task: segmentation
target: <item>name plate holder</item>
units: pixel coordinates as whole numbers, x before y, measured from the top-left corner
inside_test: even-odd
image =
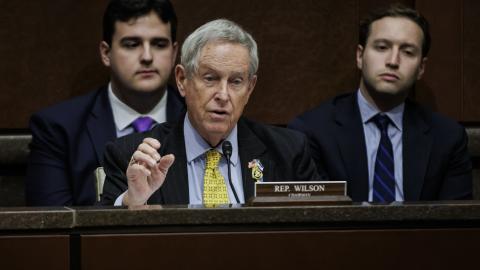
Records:
[[[254,197],[247,203],[252,206],[276,206],[299,205],[345,205],[353,203],[347,195],[346,190],[346,181],[315,181],[297,182],[293,181],[291,182],[256,182],[255,185]]]

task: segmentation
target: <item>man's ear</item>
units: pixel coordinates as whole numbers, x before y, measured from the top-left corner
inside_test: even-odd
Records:
[[[249,98],[253,91],[255,87],[257,80],[257,75],[253,75],[249,83],[247,97],[247,103],[249,99]]]
[[[172,62],[174,64],[176,60],[178,51],[178,42],[174,42],[172,46],[173,47]]]
[[[362,68],[363,63],[363,59],[364,47],[363,46],[359,44],[357,47],[356,56],[357,68],[361,70]]]
[[[179,92],[182,97],[185,97],[186,92],[185,90],[186,88],[185,87],[187,79],[186,72],[185,68],[180,64],[177,64],[175,68],[175,78],[177,86]]]
[[[425,57],[421,60],[420,68],[419,66],[419,71],[417,76],[417,80],[420,80],[422,78],[425,71],[426,65],[426,63],[428,59],[429,58]]]
[[[110,53],[111,49],[107,42],[103,41],[101,41],[99,46],[99,50],[102,63],[109,68],[111,64],[110,59]]]

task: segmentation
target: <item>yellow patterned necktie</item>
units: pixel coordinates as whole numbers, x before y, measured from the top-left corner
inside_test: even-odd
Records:
[[[228,204],[229,202],[227,191],[227,189],[224,178],[220,172],[218,165],[221,157],[221,154],[217,151],[212,149],[206,152],[206,162],[204,178],[204,184],[203,201],[205,205],[209,206],[221,204]]]

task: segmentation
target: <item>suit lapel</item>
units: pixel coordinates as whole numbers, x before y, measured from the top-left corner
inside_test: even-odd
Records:
[[[160,154],[165,155],[171,153],[175,155],[175,160],[172,166],[169,170],[164,184],[160,190],[164,204],[189,204],[188,172],[187,169],[187,162],[183,130],[183,121],[178,121],[172,129],[171,133],[167,135],[164,139],[160,141],[162,145],[160,149]]]
[[[332,179],[335,180],[347,180],[347,187],[348,193],[354,201],[368,201],[368,165],[366,151],[365,138],[363,130],[363,126],[356,97],[356,94],[352,94],[345,98],[340,98],[335,100],[335,111],[334,115],[336,124],[335,134],[337,138],[337,143],[342,161],[344,165],[347,179]]]
[[[432,143],[432,139],[428,132],[430,128],[425,117],[420,114],[416,105],[407,101],[405,106],[405,110],[403,120],[403,178],[404,198],[406,201],[415,200],[419,200],[429,159]]]
[[[110,103],[108,99],[108,92],[106,87],[102,87],[98,92],[97,96],[86,124],[88,133],[89,134],[92,145],[95,150],[96,156],[100,164],[104,163],[103,162],[103,157],[105,146],[108,141],[113,141],[116,137],[116,130],[113,118],[113,115]]]
[[[249,162],[255,159],[259,159],[264,166],[264,180],[273,179],[274,175],[271,175],[274,170],[274,165],[269,159],[263,158],[266,151],[266,147],[258,138],[252,131],[248,126],[245,119],[241,118],[238,122],[238,143],[240,162],[242,172],[242,176],[245,200],[247,200],[253,196],[255,179],[254,180],[252,176],[251,169],[247,167]]]

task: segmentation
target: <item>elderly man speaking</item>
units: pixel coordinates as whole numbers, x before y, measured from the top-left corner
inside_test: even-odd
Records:
[[[301,181],[320,180],[320,176],[317,171],[309,153],[305,137],[295,131],[265,125],[253,122],[242,117],[242,113],[256,84],[258,64],[257,44],[252,36],[235,23],[224,19],[219,19],[205,24],[192,33],[183,44],[181,55],[181,63],[175,68],[176,82],[180,93],[186,100],[187,112],[184,118],[176,125],[162,124],[145,133],[133,134],[120,139],[108,145],[105,155],[105,170],[107,175],[102,200],[104,204],[126,205],[130,206],[147,204],[194,204],[217,205],[233,203],[242,203],[253,195],[254,183],[258,181],[268,181],[297,180]]]

